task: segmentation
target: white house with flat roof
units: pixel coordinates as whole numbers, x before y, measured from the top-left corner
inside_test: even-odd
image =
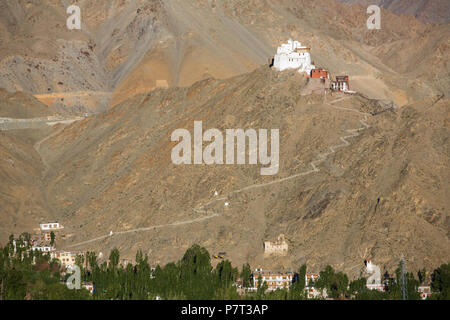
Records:
[[[31,250],[36,251],[47,252],[51,252],[55,250],[56,249],[52,246],[33,246],[31,249]]]
[[[57,222],[52,222],[54,223],[44,223],[40,224],[40,230],[43,231],[52,231],[59,230],[64,228],[61,224]]]
[[[70,267],[75,265],[77,256],[83,256],[84,254],[83,252],[75,251],[76,252],[68,251],[57,251],[52,253],[51,258],[59,260],[59,261],[63,266]]]

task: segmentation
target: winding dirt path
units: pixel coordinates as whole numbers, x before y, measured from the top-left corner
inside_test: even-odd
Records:
[[[40,148],[42,144],[43,143],[47,141],[61,133],[66,127],[67,126],[60,126],[62,127],[56,130],[56,131],[42,139],[41,140],[36,142],[33,146],[37,153],[40,154]],[[41,159],[44,165],[45,169],[44,175],[42,176],[45,176],[45,174],[49,168],[49,167],[44,158],[41,155]],[[84,118],[78,118],[74,120],[71,123],[73,122],[82,120]]]
[[[347,146],[351,144],[347,139],[359,136],[361,131],[365,130],[370,127],[367,123],[370,114],[348,108],[335,106],[331,104],[347,99],[349,97],[344,97],[335,100],[329,103],[324,103],[329,107],[340,110],[357,113],[364,117],[360,120],[362,127],[346,130],[346,132],[350,134],[340,137],[342,143],[329,147],[330,152],[323,153],[318,155],[318,159],[309,163],[312,169],[280,179],[265,183],[251,185],[240,189],[229,192],[227,196],[216,198],[194,209],[194,212],[203,214],[208,213],[204,208],[216,202],[223,202],[227,200],[230,195],[237,194],[250,190],[261,188],[280,183],[321,171],[319,170],[318,165],[327,159],[330,155],[335,153],[337,149]],[[67,246],[69,248],[77,247],[118,235],[152,230],[167,227],[183,225],[206,221],[219,216],[219,213],[215,213],[210,215],[199,218],[172,223],[139,228],[123,231],[116,232]]]

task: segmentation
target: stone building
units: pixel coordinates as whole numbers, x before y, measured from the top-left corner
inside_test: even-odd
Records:
[[[287,255],[288,251],[288,244],[285,238],[284,234],[280,234],[278,237],[277,241],[273,242],[269,241],[265,241],[264,244],[264,254],[267,255],[279,255],[284,256],[282,255]]]

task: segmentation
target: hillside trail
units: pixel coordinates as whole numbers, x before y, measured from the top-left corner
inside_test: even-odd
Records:
[[[39,100],[42,99],[46,99],[50,98],[54,99],[61,98],[85,97],[94,96],[112,96],[114,92],[108,91],[67,91],[69,92],[64,92],[44,93],[34,94],[33,96]]]
[[[49,164],[46,162],[45,158],[41,155],[40,148],[42,144],[43,143],[47,141],[60,134],[67,126],[65,125],[61,125],[60,128],[56,129],[56,131],[40,140],[36,142],[33,146],[33,147],[37,153],[39,155],[43,165],[43,170],[41,174],[42,179],[44,179],[47,175],[48,171],[51,169]],[[56,214],[57,210],[53,207],[49,201],[48,200],[47,189],[46,187],[42,194],[43,196],[44,203],[46,203],[47,209],[48,209],[50,214],[53,218],[55,221],[57,216]]]
[[[18,126],[12,129],[18,130],[33,129],[36,123],[41,124],[45,124],[51,126],[62,124],[56,131],[33,144],[33,147],[39,156],[42,162],[43,166],[43,170],[40,177],[45,177],[50,169],[49,165],[42,156],[40,150],[41,145],[46,141],[54,137],[60,133],[66,128],[68,124],[85,119],[81,117],[73,117],[69,118],[65,117],[58,117],[50,116],[48,117],[40,117],[24,119],[8,118],[0,118],[0,131],[9,130],[13,130],[10,128],[5,128],[3,124],[14,124]],[[51,217],[56,220],[56,211],[47,199],[48,198],[45,190],[43,193],[43,201],[46,205],[48,211]]]
[[[42,144],[43,143],[60,134],[67,126],[63,125],[51,134],[36,142],[33,146],[33,147],[39,155],[41,155],[40,148]],[[46,176],[46,174],[49,169],[50,168],[48,164],[45,160],[44,157],[41,156],[40,158],[44,165],[44,171],[43,176]],[[75,120],[73,121],[78,121],[82,119],[80,118],[80,119]]]
[[[347,146],[351,144],[347,139],[359,136],[361,131],[371,128],[367,123],[370,114],[349,108],[334,106],[335,103],[348,99],[350,97],[342,97],[330,102],[325,102],[326,106],[339,110],[357,113],[364,117],[360,120],[362,127],[344,130],[349,134],[339,138],[343,143],[329,147],[330,152],[323,153],[318,155],[318,159],[309,163],[312,169],[270,182],[250,185],[240,189],[229,192],[226,196],[215,198],[206,203],[196,208],[192,208],[194,212],[202,214],[207,214],[209,213],[205,208],[210,205],[217,202],[225,202],[232,195],[238,194],[246,191],[261,188],[291,180],[311,174],[316,173],[320,171],[318,165],[326,160],[330,155],[335,153],[337,149]],[[115,232],[88,240],[80,242],[67,246],[67,248],[77,247],[94,242],[118,235],[147,231],[167,227],[183,225],[206,221],[214,218],[220,216],[218,212],[199,218],[165,224],[146,227],[137,228],[123,231]]]

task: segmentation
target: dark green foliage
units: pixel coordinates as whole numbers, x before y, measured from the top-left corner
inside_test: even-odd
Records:
[[[0,299],[116,299],[120,300],[143,299],[219,299],[223,300],[242,299],[293,300],[306,299],[305,283],[306,265],[300,267],[295,281],[289,289],[276,290],[272,292],[267,292],[267,284],[259,281],[257,291],[239,295],[235,285],[239,275],[244,288],[252,287],[252,272],[249,264],[243,265],[241,273],[227,260],[222,261],[213,269],[210,256],[206,249],[194,244],[178,262],[151,268],[148,257],[139,250],[136,254],[136,264],[120,265],[120,252],[114,247],[109,256],[109,263],[105,262],[100,263],[95,252],[87,252],[85,257],[80,256],[76,258],[76,265],[80,267],[82,282],[93,282],[96,290],[92,296],[86,289],[71,290],[64,283],[70,275],[61,275],[62,270],[57,260],[51,261],[49,255],[31,250],[31,243],[29,234],[23,234],[17,239],[11,237],[5,247],[0,248]],[[337,299],[351,298],[368,300],[377,299],[401,299],[401,271],[396,269],[396,279],[389,279],[389,292],[379,292],[366,289],[366,278],[354,280],[349,284],[348,278],[343,272],[336,272],[331,266],[327,266],[320,274],[319,278],[314,285],[320,289],[326,289],[329,297]],[[433,299],[450,299],[450,264],[440,266],[432,273]],[[420,282],[415,279],[412,273],[406,273],[408,299],[419,299],[417,288]],[[425,272],[421,271],[421,282],[425,277]]]
[[[356,294],[355,299],[358,300],[384,300],[388,298],[388,293],[386,292],[380,292],[376,290],[369,290],[365,288]]]
[[[252,273],[250,265],[248,263],[244,265],[243,265],[240,277],[241,277],[242,281],[242,286],[246,288],[251,287],[252,285],[252,281],[251,279]]]
[[[425,282],[426,278],[426,272],[425,268],[423,269],[418,271],[418,276],[419,282],[421,285]]]
[[[348,276],[341,272],[336,273],[332,267],[328,265],[325,270],[320,272],[320,275],[318,279],[316,284],[317,288],[321,289],[325,289],[329,297],[334,298],[342,298],[346,296],[348,283]]]
[[[297,280],[292,284],[290,289],[288,292],[288,297],[286,297],[290,300],[301,300],[306,299],[305,284],[306,268],[307,268],[305,264],[300,267],[298,271],[298,273]]]
[[[119,263],[120,254],[118,249],[116,248],[115,248],[111,251],[109,259],[110,264],[113,269],[117,268],[117,267]]]
[[[450,300],[450,263],[448,264],[443,264],[433,272],[432,277],[431,288],[433,292],[432,299],[445,300]]]
[[[95,285],[96,291],[94,295],[94,299],[154,299],[158,297],[165,299],[238,299],[235,284],[238,273],[237,269],[232,267],[229,261],[221,261],[214,270],[211,265],[210,256],[207,250],[197,245],[195,245],[188,249],[182,259],[176,263],[170,263],[163,267],[158,266],[152,271],[148,261],[148,257],[143,255],[139,250],[136,255],[136,265],[118,266],[119,254],[115,248],[111,253],[109,266],[104,265],[98,266],[95,254],[89,252],[86,257],[89,267],[89,272],[83,271],[87,276],[87,281],[92,281]]]
[[[4,248],[0,248],[0,299],[11,300],[38,299],[37,300],[51,299],[56,300],[70,299],[75,300],[89,298],[89,293],[86,289],[76,290],[69,290],[65,284],[61,282],[60,267],[56,262],[50,260],[49,255],[36,251],[31,250],[31,243],[29,234],[23,234],[17,239],[11,236],[9,242]]]
[[[390,279],[389,284],[389,290],[388,299],[393,300],[402,300],[402,291],[401,266],[400,262],[395,272],[397,278],[393,279]],[[414,277],[413,273],[408,272],[406,275],[406,288],[407,296],[408,300],[417,300],[421,297],[417,291],[419,285],[419,281]]]
[[[351,281],[349,285],[348,296],[358,298],[358,295],[362,293],[363,291],[367,290],[366,287],[366,282],[367,282],[366,278],[362,278],[355,280]]]
[[[51,238],[50,242],[50,246],[53,246],[55,242],[55,233],[52,231],[50,234],[50,240]]]
[[[266,282],[262,280],[262,277],[259,277],[257,281],[258,282],[258,286],[256,294],[256,299],[260,300],[264,298],[265,298],[266,292],[266,291],[268,287]]]
[[[351,298],[358,300],[380,300],[387,299],[388,297],[388,293],[386,292],[381,292],[374,290],[370,290],[366,288],[366,278],[361,278],[350,282],[348,293],[348,297]]]

